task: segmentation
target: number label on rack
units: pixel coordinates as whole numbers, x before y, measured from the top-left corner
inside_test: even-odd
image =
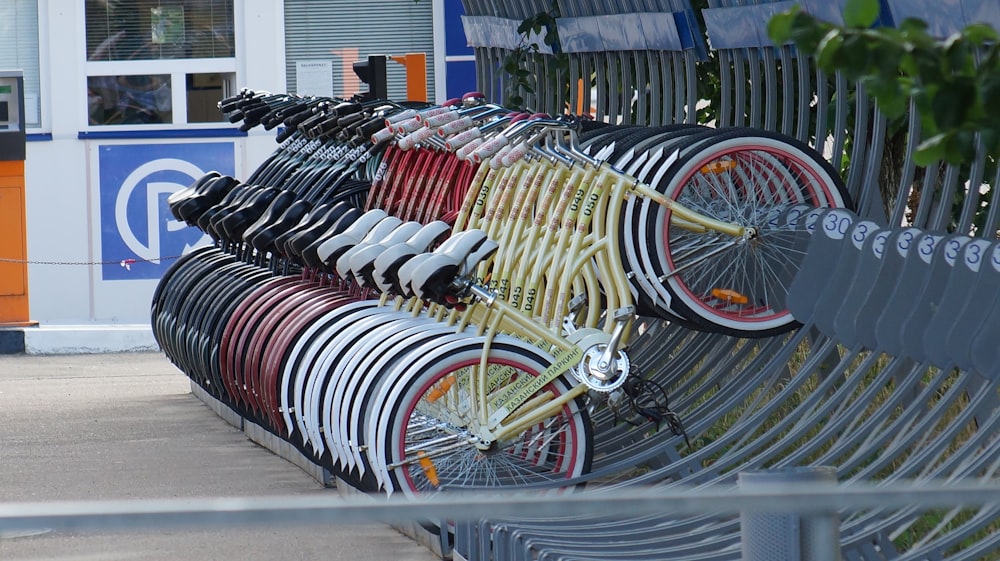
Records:
[[[887,240],[889,236],[889,232],[884,231],[877,233],[873,241],[872,250],[874,254],[878,259],[882,258],[884,254],[885,246]]]
[[[851,216],[844,212],[835,210],[828,212],[823,222],[823,228],[829,238],[836,239],[843,239],[847,233],[853,220]]]
[[[931,234],[925,234],[917,244],[917,250],[920,256],[920,259],[925,263],[931,263],[931,258],[934,254],[934,248],[936,248],[938,243],[944,237]]]
[[[918,245],[918,250],[920,258],[926,263],[931,263],[931,259],[937,245],[943,238],[943,236],[933,235],[928,234],[921,239]]]
[[[967,245],[964,255],[964,261],[966,266],[971,270],[977,272],[979,271],[983,260],[984,254],[990,243],[983,240],[974,240]]]
[[[961,248],[968,240],[968,238],[963,237],[961,238],[953,238],[947,242],[944,252],[945,259],[949,266],[953,266],[958,258]]]
[[[855,225],[852,233],[851,240],[856,249],[861,249],[865,240],[875,229],[876,227],[875,223],[868,221],[863,221]]]
[[[896,244],[897,250],[901,256],[905,257],[916,236],[916,234],[920,230],[912,229],[908,229],[900,234]]]

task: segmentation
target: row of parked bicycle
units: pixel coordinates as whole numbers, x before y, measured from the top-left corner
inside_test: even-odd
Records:
[[[246,91],[220,105],[233,122],[279,129],[280,147],[245,182],[211,173],[169,199],[175,217],[210,234],[217,243],[182,257],[160,281],[152,306],[154,333],[168,356],[212,395],[300,447],[308,455],[361,489],[416,493],[451,488],[563,483],[590,470],[594,446],[591,416],[603,407],[664,421],[681,437],[684,427],[668,407],[657,377],[669,376],[670,364],[633,365],[627,349],[639,339],[638,318],[651,315],[692,329],[759,338],[796,327],[787,305],[788,289],[802,261],[809,235],[800,218],[813,208],[851,207],[839,178],[822,157],[796,141],[759,130],[682,126],[652,127],[612,126],[570,116],[524,115],[487,104],[476,93],[440,106],[408,106],[385,101],[362,103]]]

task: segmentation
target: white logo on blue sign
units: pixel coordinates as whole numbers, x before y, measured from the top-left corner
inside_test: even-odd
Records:
[[[172,262],[163,258],[182,255],[211,240],[200,231],[175,220],[165,201],[173,193],[188,186],[211,169],[231,176],[234,172],[234,144],[219,143],[141,145],[106,145],[99,148],[100,201],[102,276],[103,280],[159,279]],[[121,267],[122,262],[129,263],[128,267]]]

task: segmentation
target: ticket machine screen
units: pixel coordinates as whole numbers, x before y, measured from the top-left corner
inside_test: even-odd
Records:
[[[21,83],[21,71],[6,71],[0,70],[0,161],[23,160],[25,156],[25,131],[23,127],[23,87]]]
[[[8,130],[12,128],[17,128],[17,109],[16,105],[17,101],[14,95],[14,89],[12,85],[6,84],[0,84],[0,130]],[[13,114],[13,123],[10,121]]]

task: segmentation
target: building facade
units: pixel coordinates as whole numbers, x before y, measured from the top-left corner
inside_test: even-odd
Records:
[[[174,258],[207,241],[200,232],[173,221],[166,206],[166,197],[211,169],[244,179],[275,149],[274,131],[241,131],[218,111],[215,102],[243,88],[276,92],[348,96],[365,88],[350,70],[352,63],[373,54],[427,53],[429,101],[440,101],[471,87],[470,58],[454,40],[461,31],[461,2],[449,0],[350,2],[336,0],[7,0],[0,5],[0,69],[21,69],[24,74],[24,104],[28,143],[25,165],[26,221],[30,316],[42,325],[147,325],[150,298],[158,280]],[[389,64],[389,96],[400,100],[405,96],[403,67]]]

